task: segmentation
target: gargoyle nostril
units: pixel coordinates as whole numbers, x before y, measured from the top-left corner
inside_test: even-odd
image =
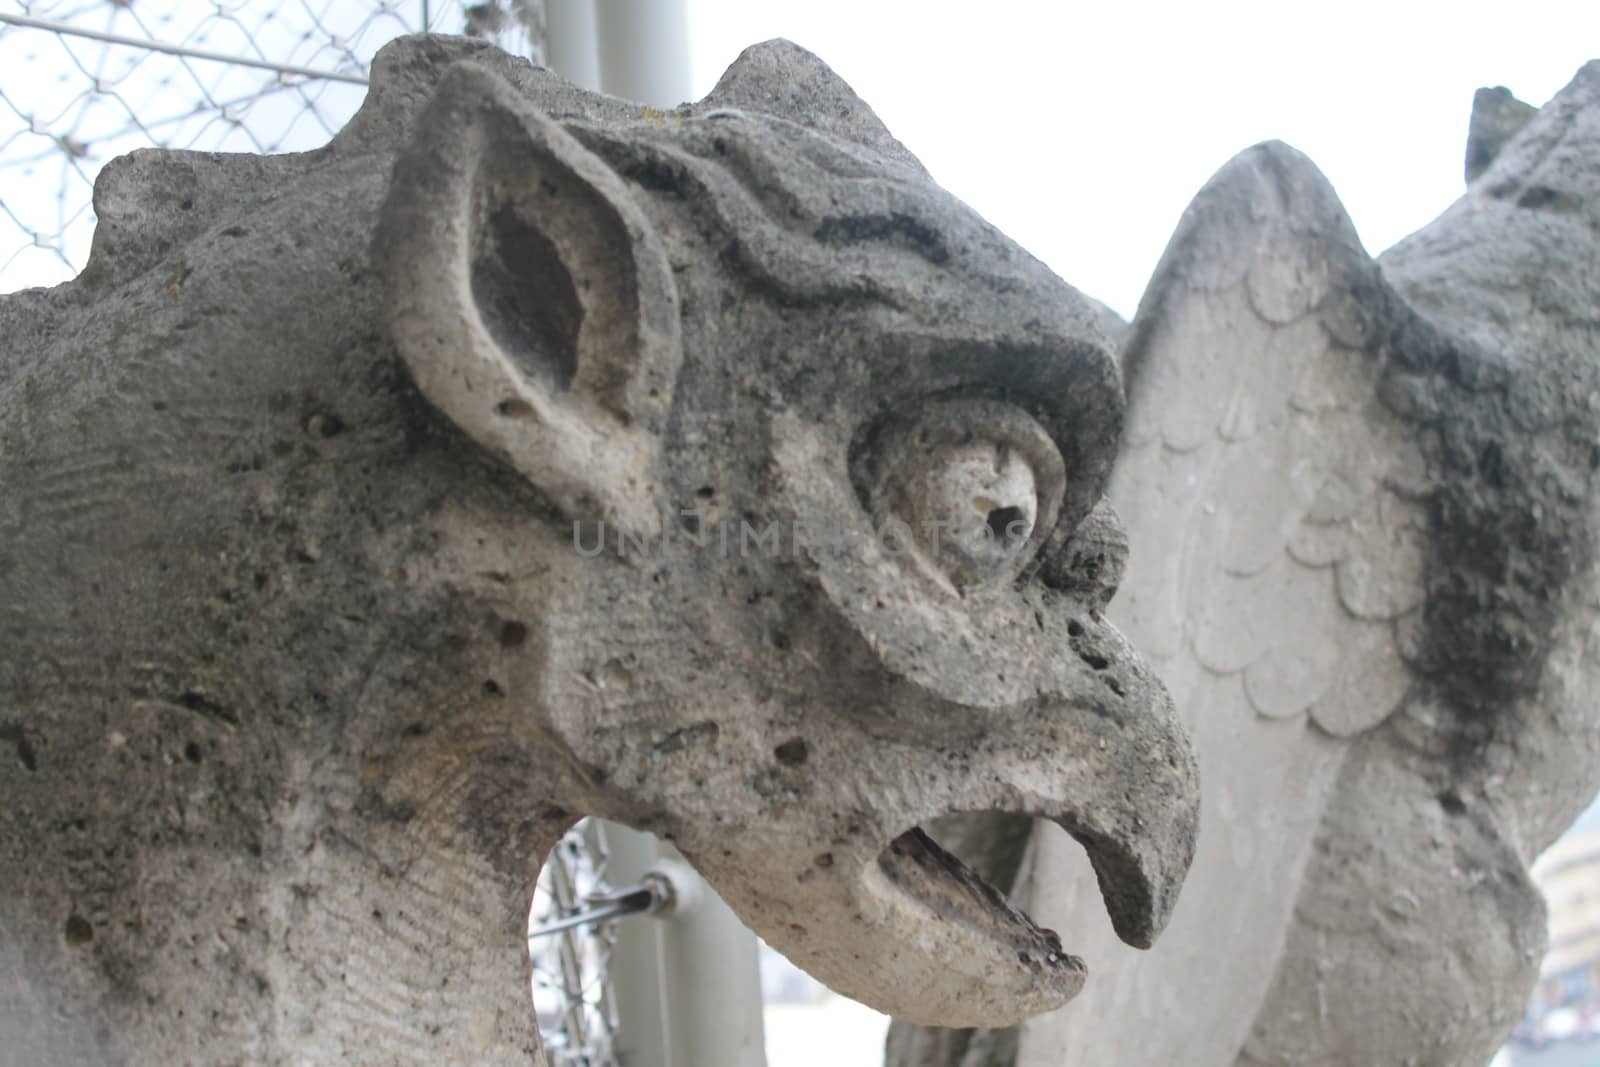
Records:
[[[1045,584],[1079,598],[1093,608],[1102,609],[1109,603],[1120,585],[1128,551],[1128,538],[1115,509],[1106,501],[1101,501],[1069,535],[1053,545],[1047,552],[1038,574]]]

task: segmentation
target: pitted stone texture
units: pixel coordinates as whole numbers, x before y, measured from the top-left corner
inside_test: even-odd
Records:
[[[325,150],[286,158],[143,152],[108,165],[97,193],[100,228],[90,269],[70,285],[0,300],[0,1025],[33,1062],[487,1064],[537,1058],[523,944],[529,894],[543,853],[580,814],[594,813],[669,837],[756,931],[839,990],[910,1019],[1003,1026],[1063,1002],[1084,980],[1071,940],[1040,929],[917,829],[950,811],[997,810],[1050,818],[1085,842],[1120,937],[1147,946],[1163,928],[1192,853],[1198,788],[1191,750],[1161,684],[1099,612],[1108,583],[1059,581],[1054,555],[1121,554],[1102,505],[1121,423],[1121,382],[1093,310],[1072,290],[942,190],[820,61],[781,41],[749,50],[705,101],[665,115],[583,92],[486,46],[423,36],[383,50],[366,107]],[[887,433],[930,413],[998,465],[1007,503],[1034,518],[994,568],[942,584],[939,553],[899,554],[877,536],[869,481],[903,512],[938,511],[917,494],[978,477],[896,468],[878,453]]]

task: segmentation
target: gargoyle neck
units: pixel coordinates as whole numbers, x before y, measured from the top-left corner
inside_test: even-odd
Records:
[[[414,762],[389,783],[352,781],[326,767],[297,769],[266,824],[145,826],[154,841],[117,858],[123,891],[112,897],[99,892],[92,873],[66,871],[72,892],[47,897],[20,872],[21,895],[0,894],[0,944],[6,958],[26,961],[27,995],[17,1002],[0,987],[0,1031],[17,1035],[29,1062],[111,1062],[134,1065],[316,1062],[330,1064],[542,1063],[530,994],[526,947],[527,915],[538,866],[573,817],[547,808],[525,815],[528,790],[510,777],[530,765],[486,745],[475,754],[490,766],[478,774],[471,753],[453,752],[428,773]],[[205,848],[196,839],[242,830],[252,838],[238,850]],[[62,832],[80,843],[96,841],[80,862],[93,867],[108,841],[84,828]],[[87,1020],[81,1027],[39,1027],[37,1019]]]

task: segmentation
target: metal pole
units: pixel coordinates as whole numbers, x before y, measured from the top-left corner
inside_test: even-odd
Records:
[[[573,84],[592,91],[601,91],[595,5],[593,0],[557,0],[546,7],[547,62],[551,69]]]
[[[687,100],[691,93],[686,0],[596,0],[599,70],[602,88],[607,93],[660,108],[671,108]]]
[[[612,959],[611,976],[620,1022],[617,1047],[621,1061],[635,1067],[766,1067],[756,938],[671,846],[646,835],[607,822],[606,833],[610,849],[608,872],[619,881],[636,881],[651,873],[664,874],[675,888],[676,907],[660,921],[626,923],[619,927]]]
[[[194,59],[265,70],[287,75],[364,85],[368,84],[367,76],[321,70],[214,52],[143,38],[130,37],[86,28],[67,23],[21,15],[0,14],[0,23],[50,31],[54,33]]]
[[[673,1056],[671,1067],[694,1067],[714,1064],[729,1067],[762,1067],[766,1065],[757,938],[669,844],[662,844],[664,856],[658,867],[669,872],[674,882],[695,880],[701,897],[682,907],[660,926],[662,966]]]
[[[610,964],[611,987],[617,1010],[618,1028],[614,1045],[620,1061],[632,1067],[671,1067],[670,1033],[661,963],[661,926],[668,920],[625,922],[618,926]],[[615,823],[605,822],[602,827],[608,847],[607,878],[618,884],[635,884],[654,869],[659,857],[656,839]]]

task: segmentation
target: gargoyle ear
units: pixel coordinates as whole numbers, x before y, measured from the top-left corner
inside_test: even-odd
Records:
[[[392,335],[422,394],[475,440],[507,460],[575,519],[607,518],[635,537],[658,533],[655,480],[660,436],[681,356],[677,297],[669,263],[645,216],[615,172],[500,78],[471,62],[450,68],[417,123],[412,141],[399,158],[379,225],[376,245]]]

